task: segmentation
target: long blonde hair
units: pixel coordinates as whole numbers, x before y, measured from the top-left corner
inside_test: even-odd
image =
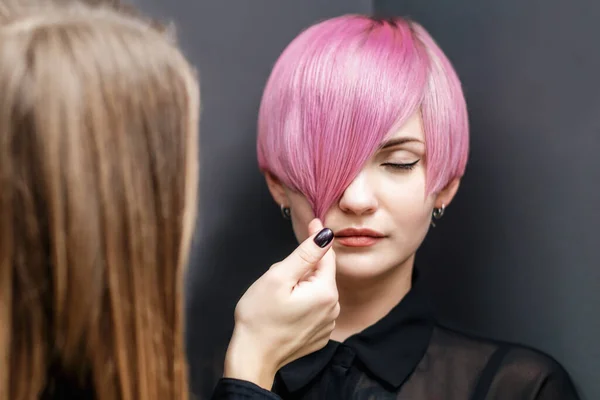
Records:
[[[66,380],[77,386],[93,388],[95,399],[154,400],[187,398],[187,369],[183,345],[182,275],[187,259],[196,211],[198,90],[194,72],[177,48],[147,23],[109,10],[75,8],[18,16],[0,26],[0,400],[28,400],[49,394]]]

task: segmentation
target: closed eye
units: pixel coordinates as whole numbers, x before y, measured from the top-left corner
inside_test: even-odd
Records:
[[[382,166],[390,167],[395,169],[410,170],[414,168],[418,163],[421,160],[419,159],[411,163],[383,163]]]

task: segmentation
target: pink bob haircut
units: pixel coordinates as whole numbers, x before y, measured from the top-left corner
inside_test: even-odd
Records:
[[[417,23],[400,18],[383,19],[358,15],[346,15],[321,22],[305,30],[290,43],[278,59],[266,85],[259,110],[257,148],[259,167],[264,172],[270,172],[289,188],[305,195],[310,203],[316,216],[322,219],[385,140],[398,129],[416,112],[420,112],[425,132],[426,150],[426,195],[440,191],[454,179],[463,176],[468,157],[469,131],[467,109],[460,81],[450,62],[429,34]]]

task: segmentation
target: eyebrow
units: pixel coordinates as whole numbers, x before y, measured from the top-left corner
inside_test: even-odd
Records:
[[[424,142],[416,138],[410,137],[399,137],[401,138],[397,138],[391,139],[383,143],[379,148],[379,150],[381,150],[389,148],[394,146],[401,145],[406,143],[413,142],[423,143]]]

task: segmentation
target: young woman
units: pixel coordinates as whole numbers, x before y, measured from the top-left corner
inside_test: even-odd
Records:
[[[258,159],[273,198],[291,221],[297,239],[307,238],[306,222],[317,216],[335,231],[334,247],[337,259],[337,279],[341,310],[332,339],[324,349],[287,365],[277,375],[274,391],[286,399],[407,399],[416,400],[445,399],[577,399],[577,395],[566,372],[557,362],[540,352],[514,345],[474,337],[445,328],[436,322],[415,268],[415,254],[435,220],[442,217],[455,196],[468,159],[468,115],[460,83],[448,59],[425,30],[415,22],[399,18],[382,19],[349,14],[318,23],[301,33],[284,51],[276,63],[264,91],[258,122]]]
[[[192,235],[196,205],[199,93],[195,73],[178,49],[153,26],[113,10],[74,5],[2,12],[0,43],[0,400],[92,398],[100,400],[178,400],[188,398],[187,373],[183,341],[183,275]],[[275,398],[269,390],[277,370],[284,364],[325,346],[339,312],[331,231],[315,220],[306,225],[311,235],[290,257],[275,265],[247,291],[236,308],[236,326],[226,360],[225,376],[213,397],[221,399]]]

